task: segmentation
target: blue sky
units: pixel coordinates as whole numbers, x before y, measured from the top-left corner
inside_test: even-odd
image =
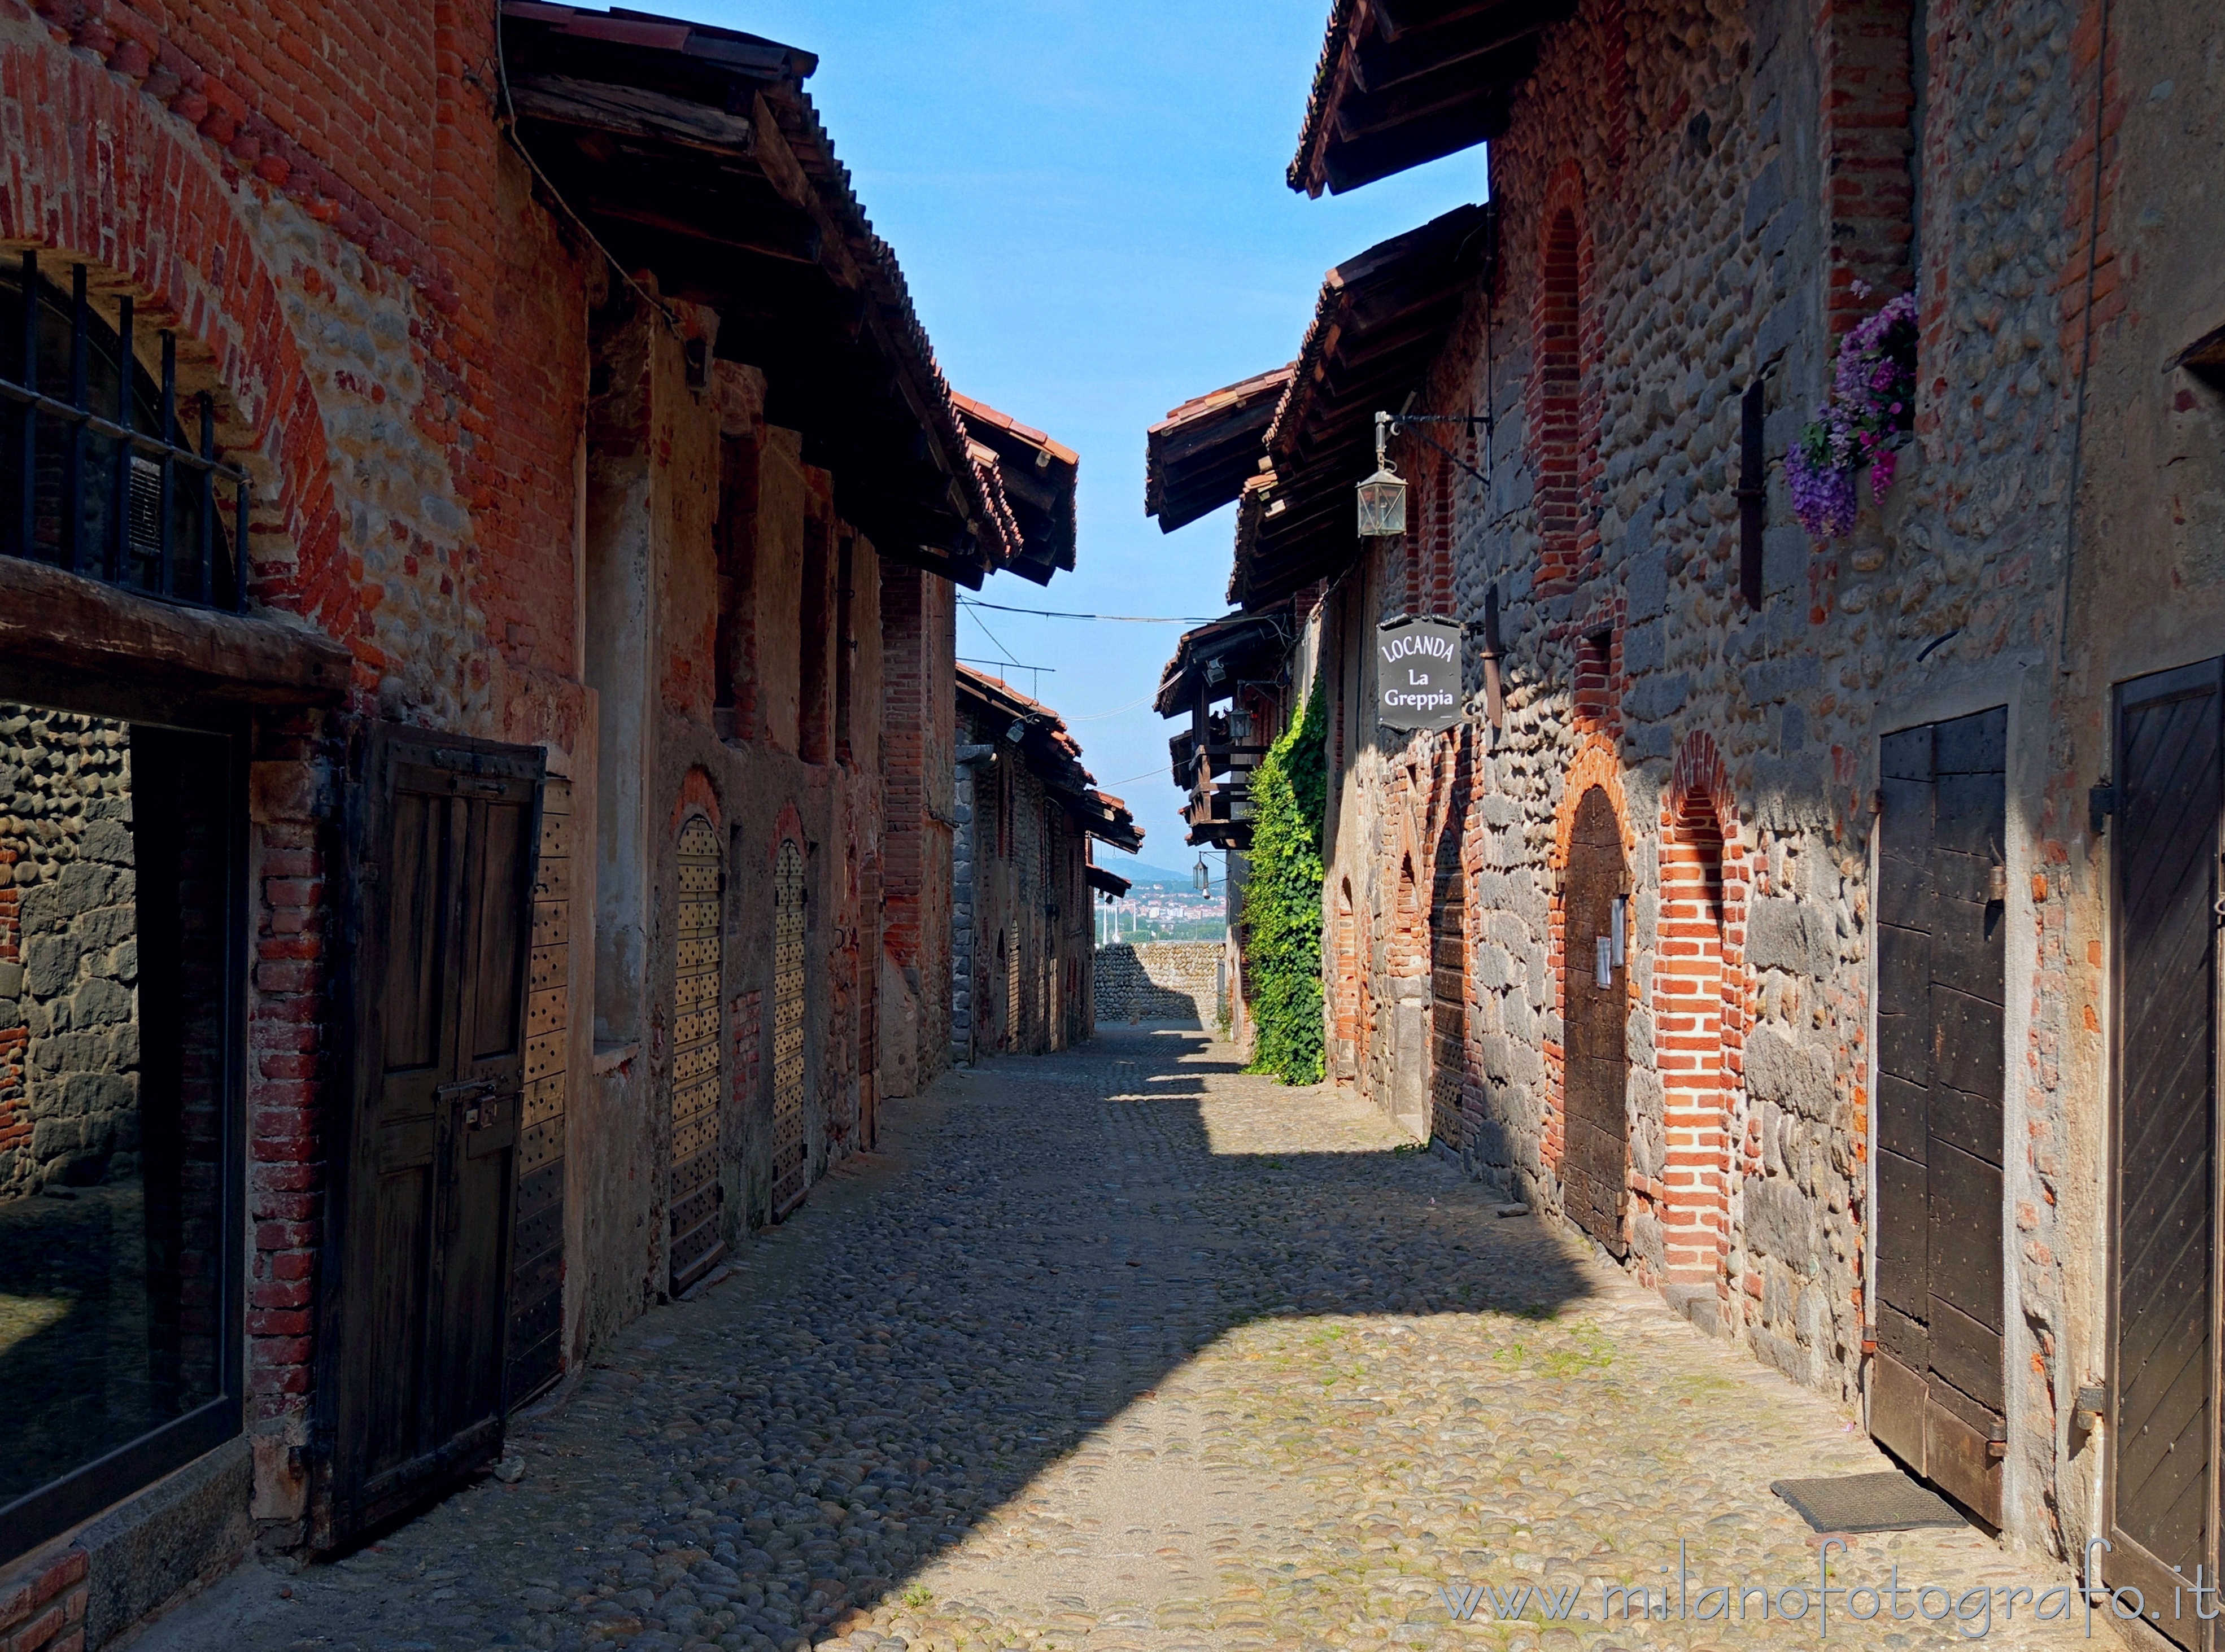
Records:
[[[1005,574],[989,579],[980,597],[1016,606],[1163,615],[1224,612],[1233,510],[1163,536],[1143,511],[1144,429],[1179,401],[1290,359],[1329,265],[1486,191],[1481,148],[1339,197],[1309,200],[1284,185],[1329,0],[652,0],[649,8],[764,35],[820,54],[810,89],[874,224],[893,247],[952,385],[1051,434],[1081,453],[1078,569],[1043,589]],[[1147,703],[1182,627],[1090,623],[989,613],[960,619],[960,656],[1011,656],[1054,671],[1006,674],[1068,716],[1100,782],[1128,800],[1146,830],[1145,863],[1189,866],[1164,744],[1172,729]]]

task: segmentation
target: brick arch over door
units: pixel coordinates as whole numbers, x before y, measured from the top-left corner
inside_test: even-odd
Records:
[[[1748,988],[1743,956],[1748,877],[1744,848],[1722,760],[1710,737],[1698,731],[1686,737],[1674,765],[1660,814],[1661,870],[1652,1000],[1657,1065],[1663,1086],[1666,1150],[1658,1211],[1664,1237],[1664,1266],[1670,1282],[1724,1284],[1739,1072],[1748,1010]]]
[[[257,489],[250,550],[257,601],[301,613],[361,654],[358,630],[363,603],[346,572],[320,409],[276,285],[237,209],[238,198],[198,134],[125,80],[85,55],[0,46],[0,81],[23,114],[10,132],[10,170],[0,180],[0,244],[51,250],[55,263],[75,259],[111,270],[134,291],[140,326],[177,333],[181,386],[218,391],[219,440],[253,475]]]

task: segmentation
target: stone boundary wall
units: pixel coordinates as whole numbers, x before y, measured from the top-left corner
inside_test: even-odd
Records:
[[[1219,1014],[1220,967],[1225,953],[1223,942],[1204,940],[1111,945],[1097,948],[1093,1002],[1099,1022],[1130,1022],[1145,1020],[1195,1018],[1207,1022]]]

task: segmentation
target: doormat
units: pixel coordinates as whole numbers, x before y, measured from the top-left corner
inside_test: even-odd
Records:
[[[1949,1503],[1909,1475],[1890,1471],[1844,1477],[1772,1482],[1770,1487],[1819,1532],[1859,1534],[1964,1525],[1968,1523]]]

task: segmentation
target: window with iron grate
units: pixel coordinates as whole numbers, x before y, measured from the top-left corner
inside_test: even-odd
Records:
[[[244,472],[217,457],[214,404],[206,392],[180,399],[174,334],[158,331],[150,352],[135,326],[131,296],[94,292],[86,266],[72,264],[67,290],[48,279],[35,252],[26,251],[13,269],[0,269],[0,551],[165,599],[236,611],[246,605],[236,548],[244,540],[251,490]]]

